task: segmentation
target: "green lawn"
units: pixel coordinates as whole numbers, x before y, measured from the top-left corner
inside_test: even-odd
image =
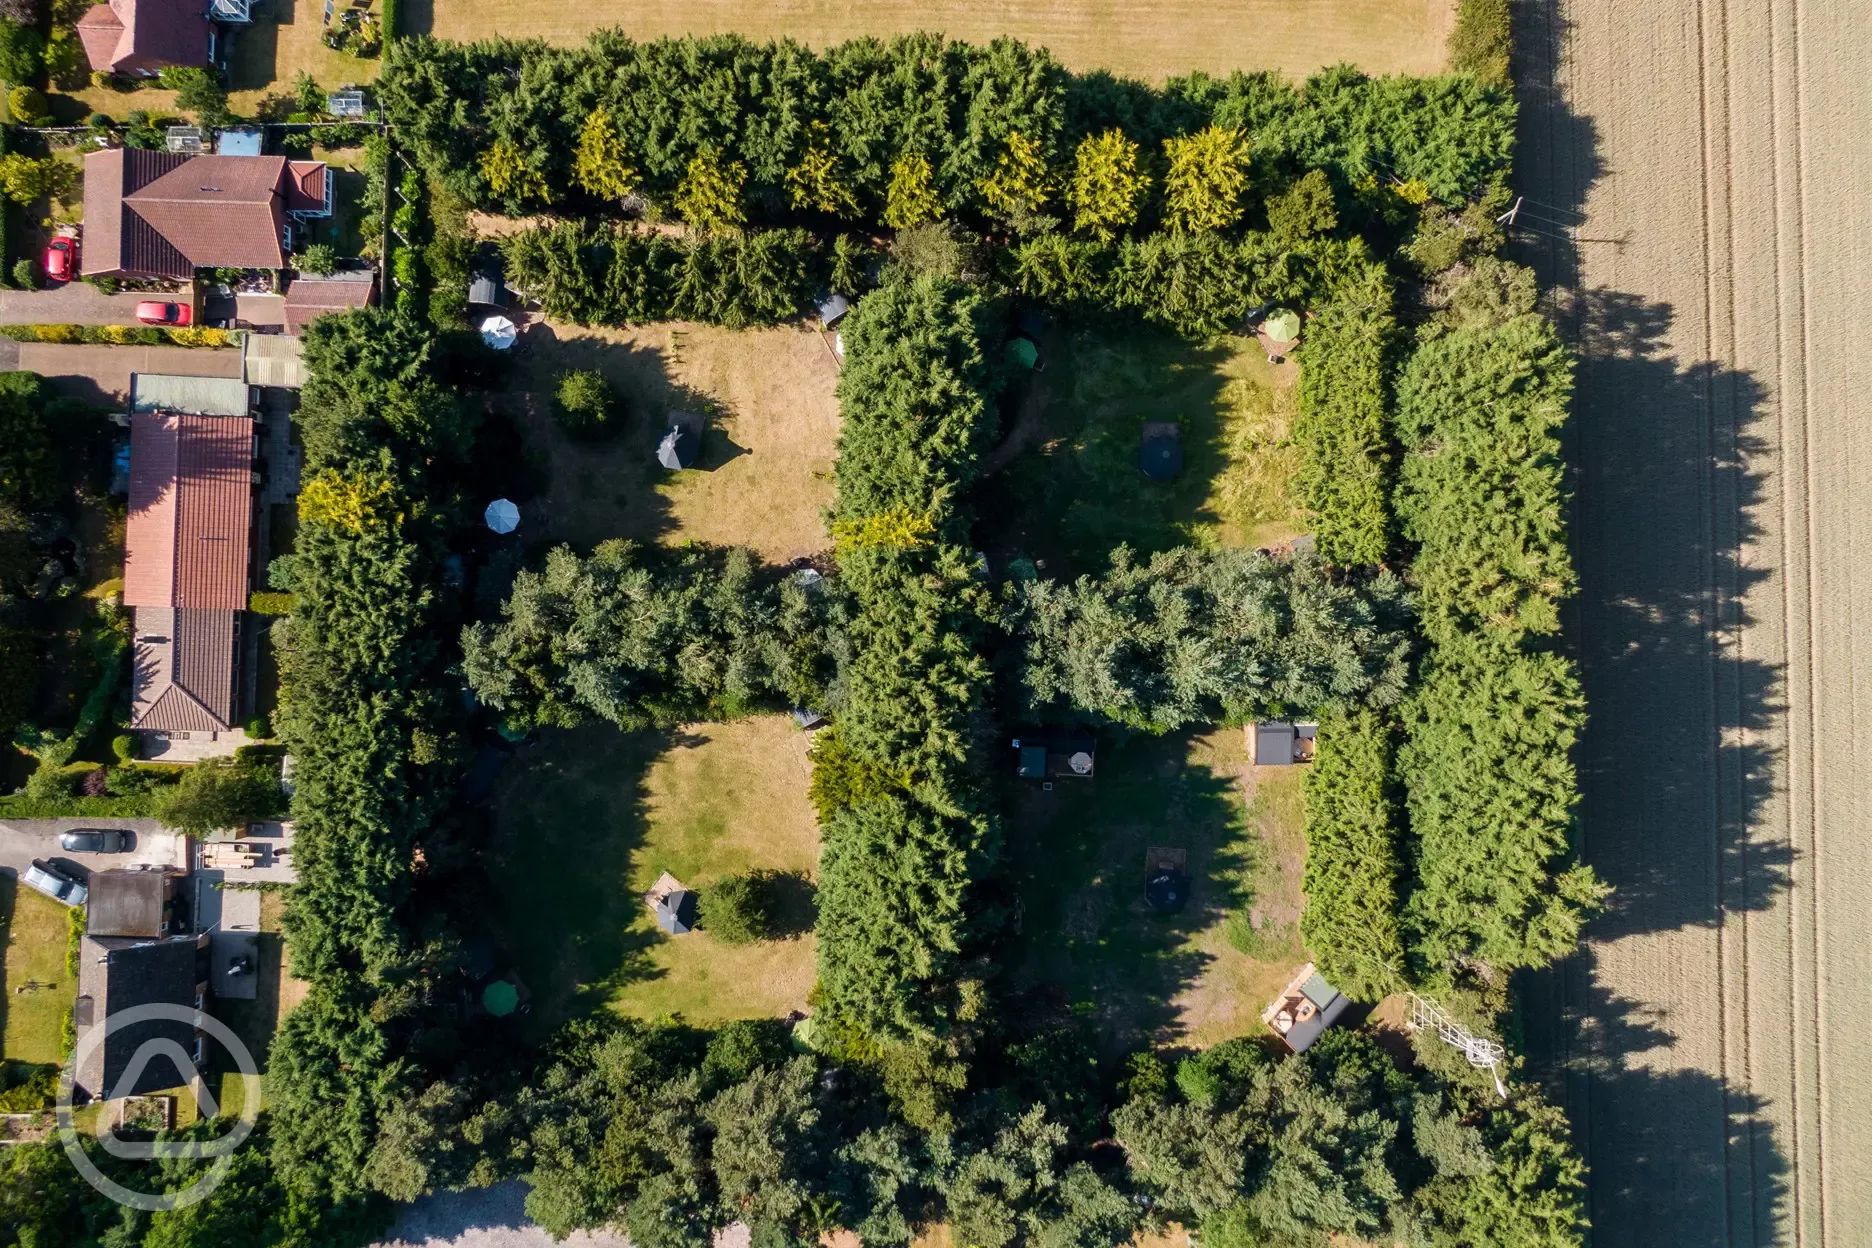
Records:
[[[31,1063],[58,1063],[62,1060],[61,1031],[76,998],[76,977],[66,969],[69,922],[69,909],[23,886],[11,874],[0,876],[0,915],[4,915],[7,940],[3,992],[0,1007],[4,1012],[4,1057]]]
[[[988,459],[989,475],[977,493],[978,531],[996,552],[1045,560],[1048,574],[1074,574],[1102,569],[1112,548],[1123,543],[1145,553],[1183,544],[1269,545],[1305,531],[1287,493],[1298,452],[1289,443],[1297,365],[1272,365],[1254,339],[1226,337],[1205,345],[1141,327],[1048,333],[1042,342],[1045,367],[1003,401],[1004,444]],[[1179,478],[1167,483],[1149,482],[1138,467],[1141,431],[1146,422],[1174,422],[1180,426],[1184,465]]]
[[[1299,769],[1251,769],[1240,729],[1216,729],[1204,734],[1101,739],[1095,776],[1088,781],[1057,781],[1052,792],[1022,781],[1006,807],[1010,867],[1021,901],[1021,933],[1014,948],[1016,985],[1037,999],[1091,1017],[1113,1054],[1153,1037],[1158,1042],[1204,1045],[1259,1029],[1258,1013],[1304,958],[1297,928],[1304,845],[1301,829]],[[1143,898],[1147,851],[1154,847],[1183,848],[1191,881],[1190,904],[1180,913],[1166,916],[1149,909]]]
[[[673,939],[658,931],[641,896],[664,870],[704,894],[713,880],[754,867],[815,875],[818,847],[816,823],[807,800],[807,738],[784,716],[765,716],[733,723],[692,725],[677,733],[623,734],[604,724],[547,733],[507,766],[496,793],[496,851],[504,858],[499,936],[536,1000],[535,1025],[544,1028],[566,1016],[604,1003],[641,1018],[677,1014],[698,1024],[742,1017],[772,1017],[803,1006],[815,975],[811,935],[741,947],[722,946],[702,929]]]

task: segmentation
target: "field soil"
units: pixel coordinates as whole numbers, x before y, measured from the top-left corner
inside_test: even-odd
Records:
[[[867,35],[882,37],[925,29],[980,43],[1006,35],[1048,48],[1074,70],[1108,69],[1123,76],[1154,80],[1199,69],[1222,75],[1235,70],[1274,70],[1298,77],[1331,64],[1350,62],[1372,73],[1440,73],[1455,7],[1453,0],[1099,0],[938,0],[912,5],[879,0],[653,0],[540,6],[520,0],[405,0],[403,32],[466,40],[502,34],[575,44],[595,29],[616,26],[635,38],[732,32],[756,39],[791,37],[816,48]]]
[[[1583,853],[1617,891],[1581,953],[1527,993],[1534,1054],[1565,1075],[1566,1100],[1592,1167],[1590,1206],[1595,1247],[1872,1244],[1872,742],[1864,691],[1872,685],[1872,424],[1863,411],[1872,376],[1865,345],[1872,322],[1872,151],[1865,142],[1866,84],[1872,77],[1872,8],[1791,0],[1617,3],[1613,0],[1543,0],[1518,7],[1524,107],[1518,190],[1530,196],[1529,256],[1560,289],[1556,311],[1581,352],[1574,433],[1575,529],[1582,589],[1572,630],[1592,713],[1581,751]]]

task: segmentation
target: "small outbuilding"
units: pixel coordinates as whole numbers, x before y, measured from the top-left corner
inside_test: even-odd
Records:
[[[1313,963],[1306,963],[1263,1013],[1262,1018],[1283,1040],[1293,1053],[1303,1052],[1350,1007],[1350,1002],[1319,975]]]
[[[692,467],[699,457],[706,420],[700,414],[683,411],[670,411],[666,429],[659,441],[656,453],[658,462],[666,469],[673,471]]]
[[[843,295],[834,293],[817,302],[817,310],[822,330],[829,330],[838,324],[849,312],[851,305],[849,300]]]
[[[364,90],[356,88],[349,88],[331,92],[327,98],[327,111],[331,116],[343,118],[363,118],[366,112],[366,100]]]
[[[1140,449],[1140,467],[1146,477],[1152,481],[1165,482],[1175,479],[1179,475],[1183,462],[1180,440],[1180,426],[1175,422],[1147,422],[1142,426]]]
[[[1257,721],[1247,725],[1245,729],[1251,764],[1258,766],[1283,766],[1311,762],[1315,753],[1317,724],[1280,721]]]
[[[504,271],[497,251],[478,257],[471,271],[468,298],[469,304],[504,309],[508,304],[507,290],[504,279]]]
[[[826,723],[824,715],[816,711],[801,707],[793,709],[790,714],[797,727],[806,731],[812,731]]]

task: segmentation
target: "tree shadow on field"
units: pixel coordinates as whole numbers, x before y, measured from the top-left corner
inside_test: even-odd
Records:
[[[1582,949],[1564,969],[1543,974],[1567,976],[1571,997],[1564,1020],[1568,1030],[1564,1050],[1544,1056],[1543,1074],[1563,1104],[1590,1168],[1588,1206],[1593,1245],[1730,1246],[1783,1243],[1790,1181],[1790,1162],[1771,1130],[1765,1098],[1694,1067],[1695,1055],[1674,1063],[1671,1050],[1686,1041],[1707,1052],[1717,1041],[1693,1020],[1672,1019],[1664,1011],[1614,994],[1599,979],[1594,953]]]
[[[536,997],[538,1022],[542,1028],[596,1007],[626,985],[662,974],[647,957],[655,937],[633,925],[644,904],[632,881],[634,853],[644,844],[648,823],[647,773],[669,743],[666,733],[621,733],[609,724],[595,723],[571,730],[547,729],[504,770],[493,799],[494,923]]]
[[[1771,819],[1782,673],[1740,651],[1748,599],[1770,574],[1743,553],[1764,539],[1772,415],[1760,380],[1714,361],[1686,357],[1670,337],[1675,309],[1632,293],[1584,285],[1582,259],[1610,243],[1580,212],[1602,168],[1595,122],[1573,111],[1554,84],[1568,34],[1557,0],[1529,0],[1517,6],[1516,76],[1521,98],[1517,186],[1550,219],[1578,220],[1579,229],[1518,236],[1519,258],[1534,267],[1553,300],[1551,313],[1579,357],[1567,449],[1579,592],[1568,612],[1567,642],[1580,667],[1589,717],[1577,754],[1582,799],[1576,828],[1580,853],[1616,891],[1586,934],[1592,945],[1669,931],[1718,929],[1731,915],[1764,910],[1789,888],[1793,849]],[[1590,1205],[1596,1245],[1771,1243],[1787,1189],[1786,1166],[1751,1094],[1694,1069],[1672,1070],[1658,1052],[1693,1034],[1699,1056],[1684,1056],[1685,1068],[1708,1062],[1722,1038],[1695,1033],[1700,1020],[1654,1017],[1604,983],[1591,944],[1561,966],[1525,979],[1530,1055],[1567,1074],[1569,1107],[1592,1166]]]

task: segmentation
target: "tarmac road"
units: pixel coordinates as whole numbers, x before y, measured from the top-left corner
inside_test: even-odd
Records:
[[[1526,992],[1532,1054],[1565,1077],[1566,1102],[1589,1162],[1594,1246],[1872,1245],[1872,667],[1872,363],[1866,351],[1872,313],[1872,6],[1847,0],[1532,0],[1517,7],[1523,118],[1517,189],[1530,196],[1526,250],[1559,293],[1555,310],[1581,354],[1574,422],[1575,540],[1582,590],[1571,629],[1592,716],[1580,753],[1582,853],[1618,891],[1581,954]]]

